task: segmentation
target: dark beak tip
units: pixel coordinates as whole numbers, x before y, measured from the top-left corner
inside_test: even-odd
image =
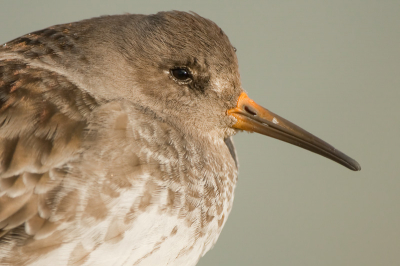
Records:
[[[341,163],[342,165],[347,167],[349,169],[353,171],[360,171],[361,169],[361,167],[359,163],[355,160],[351,158],[344,154],[343,155],[348,158],[346,158],[345,163]]]
[[[360,171],[361,169],[361,167],[359,163],[355,161],[354,162],[354,168],[351,170],[356,171]]]

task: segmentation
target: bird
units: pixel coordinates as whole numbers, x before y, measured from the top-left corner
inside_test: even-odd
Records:
[[[213,22],[193,12],[169,11],[149,15],[131,14],[105,16],[54,26],[27,34],[0,46],[0,265],[150,265],[154,266],[173,265],[191,266],[196,264],[215,244],[232,208],[235,187],[238,179],[238,161],[232,138],[237,133],[242,131],[255,132],[290,143],[328,158],[354,171],[362,169],[357,162],[325,142],[253,101],[241,85],[236,50],[222,29]]]

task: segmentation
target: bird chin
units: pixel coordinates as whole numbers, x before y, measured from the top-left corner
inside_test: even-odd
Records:
[[[224,134],[224,138],[228,138],[233,136],[240,132],[244,131],[239,129],[229,127],[225,130]]]

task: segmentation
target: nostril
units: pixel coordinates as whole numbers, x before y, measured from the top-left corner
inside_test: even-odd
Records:
[[[245,111],[254,116],[258,115],[257,114],[257,113],[250,108],[251,107],[245,106],[244,109]]]

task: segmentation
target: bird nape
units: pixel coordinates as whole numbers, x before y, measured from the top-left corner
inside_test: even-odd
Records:
[[[174,11],[147,15],[127,15],[106,16],[51,27],[22,36],[5,44],[0,47],[0,265],[194,265],[216,242],[231,210],[237,178],[237,158],[231,137],[241,130],[260,133],[298,146],[326,157],[343,165],[352,170],[361,170],[357,162],[306,131],[258,105],[248,98],[241,85],[235,49],[225,34],[215,23],[194,13]]]

